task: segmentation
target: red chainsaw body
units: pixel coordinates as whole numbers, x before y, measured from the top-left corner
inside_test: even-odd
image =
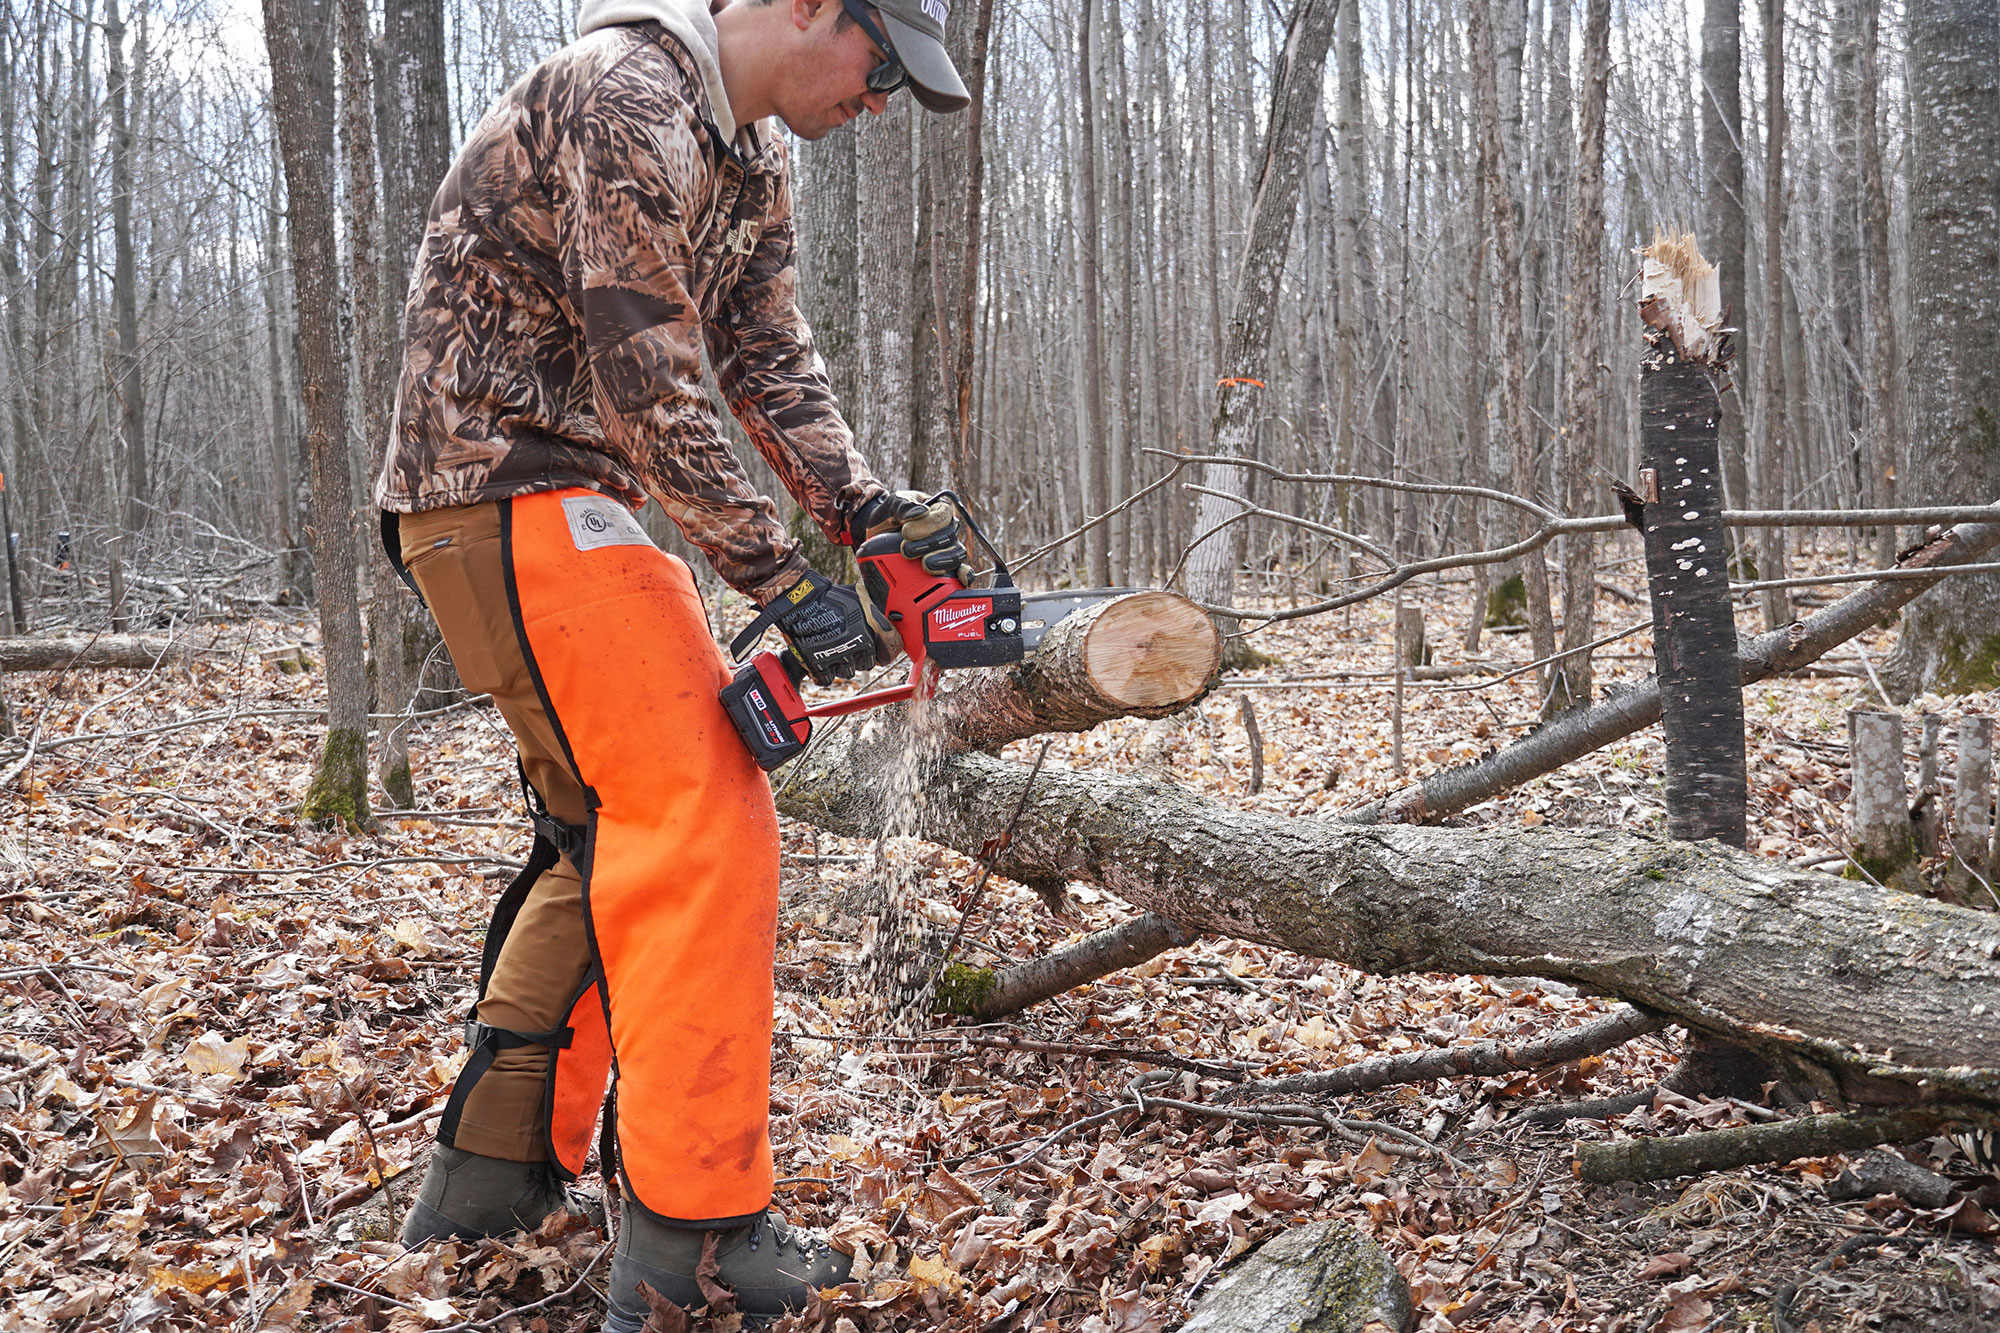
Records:
[[[866,597],[885,612],[911,663],[910,678],[902,685],[808,706],[797,687],[806,674],[790,653],[757,652],[739,671],[721,697],[734,723],[761,767],[773,769],[801,751],[811,734],[812,719],[836,717],[932,693],[939,670],[1019,662],[1024,655],[1019,591],[1011,586],[969,590],[954,577],[935,574],[901,552],[900,536],[887,532],[865,542],[856,553]]]

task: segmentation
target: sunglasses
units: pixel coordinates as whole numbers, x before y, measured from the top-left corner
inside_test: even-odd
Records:
[[[862,0],[841,0],[844,11],[861,27],[865,34],[885,55],[885,59],[866,76],[865,85],[870,92],[888,95],[905,86],[909,81],[907,72],[888,39],[870,15]]]

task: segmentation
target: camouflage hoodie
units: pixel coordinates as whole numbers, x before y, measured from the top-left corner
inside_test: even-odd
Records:
[[[391,439],[374,495],[381,509],[406,513],[571,486],[592,487],[639,507],[650,494],[730,584],[765,602],[805,569],[769,500],[757,494],[724,439],[700,383],[704,347],[726,401],[765,460],[825,533],[840,540],[849,514],[881,488],[856,452],[798,307],[786,149],[769,124],[719,127],[713,25],[704,8],[670,30],[657,20],[602,26],[549,58],[502,96],[475,128],[434,199],[405,309],[406,348]],[[701,0],[648,0],[648,8],[682,8]]]

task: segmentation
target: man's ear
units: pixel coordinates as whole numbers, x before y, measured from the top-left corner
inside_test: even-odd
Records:
[[[802,32],[807,30],[829,4],[835,4],[838,0],[790,0],[791,16],[795,27]]]

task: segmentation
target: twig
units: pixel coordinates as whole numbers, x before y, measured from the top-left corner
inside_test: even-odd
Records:
[[[1339,1096],[1405,1083],[1463,1076],[1491,1075],[1559,1066],[1593,1055],[1666,1027],[1669,1021],[1664,1015],[1652,1014],[1623,1004],[1608,1015],[1581,1027],[1517,1045],[1490,1041],[1366,1059],[1340,1068],[1241,1084],[1226,1094],[1232,1101],[1274,1095]]]
[[[52,1052],[23,1067],[0,1075],[0,1086],[5,1086],[28,1079],[42,1070],[57,1062],[60,1056],[60,1052]]]
[[[1053,739],[1048,737],[1044,742],[1024,782],[1015,808],[1001,835],[991,845],[982,861],[980,874],[968,896],[953,933],[942,953],[934,978],[942,976],[963,937],[968,919],[981,901],[995,862],[1010,842],[1027,805],[1034,783],[1042,768]]]
[[[1104,513],[1087,519],[1082,525],[1012,561],[1011,568],[1017,572],[1036,562],[1043,556],[1074,540],[1118,514],[1132,507],[1141,499],[1171,482],[1191,460],[1162,451],[1149,449],[1145,452],[1156,453],[1173,461],[1172,465],[1166,473]]]
[[[1811,587],[1838,584],[1932,578],[1941,573],[1983,573],[2000,572],[2000,563],[1989,562],[1949,566],[1944,569],[1913,570],[1891,567],[1815,577],[1802,577],[1729,584],[1731,595],[1794,587]]]
[[[310,874],[346,869],[371,869],[400,864],[493,864],[512,869],[521,869],[521,863],[496,856],[472,855],[457,857],[435,856],[406,856],[382,858],[373,860],[352,860],[284,868],[262,868],[215,866],[170,866],[154,864],[148,868],[170,873],[212,874],[258,876],[280,876]]]
[[[1587,643],[1526,664],[1502,674],[1468,684],[1432,687],[1439,693],[1481,690],[1516,678],[1542,667],[1595,649],[1652,628],[1651,619],[1635,624]]]
[[[483,1320],[467,1321],[442,1327],[432,1333],[464,1333],[493,1327],[504,1321],[550,1305],[570,1296],[586,1285],[589,1277],[612,1250],[608,1244],[578,1276],[570,1286],[525,1305],[514,1307]]]
[[[401,1229],[397,1205],[379,1149],[373,1128],[369,1125],[367,1112],[348,1083],[343,1078],[338,1082],[347,1095],[356,1115],[369,1147],[375,1177],[380,1183],[389,1217],[391,1234],[400,1234]]]
[[[367,1290],[363,1288],[329,1278],[314,1278],[315,1284],[342,1290],[368,1299],[377,1300],[410,1311],[421,1313],[420,1307],[380,1292]]]
[[[821,1035],[779,1028],[776,1035],[809,1040],[889,1044],[952,1042],[972,1048],[1007,1050],[1148,1063],[1238,1083],[1246,1077],[1246,1069],[1216,1062],[1199,1060],[1141,1047],[1057,1042],[1026,1038],[996,1037],[952,1030],[927,1035],[855,1034]]]

